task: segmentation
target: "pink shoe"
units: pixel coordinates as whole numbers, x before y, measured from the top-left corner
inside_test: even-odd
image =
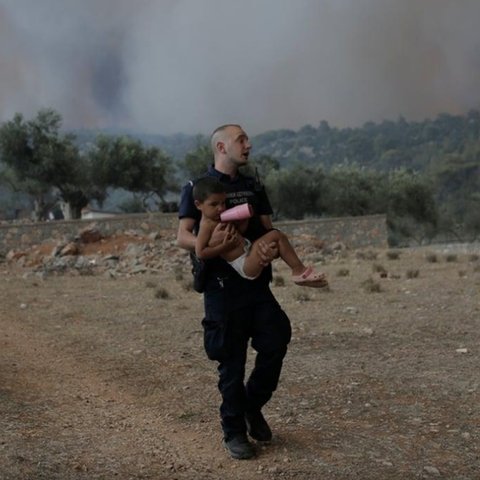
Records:
[[[317,273],[312,266],[308,266],[302,274],[298,275],[293,275],[292,279],[294,283],[300,286],[305,286],[317,288],[321,288],[327,286],[328,282],[326,278],[324,273]]]

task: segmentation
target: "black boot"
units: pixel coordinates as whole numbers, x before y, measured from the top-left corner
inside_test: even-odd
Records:
[[[223,443],[225,447],[231,456],[236,459],[249,459],[255,457],[255,450],[253,446],[250,442],[245,434],[236,434],[236,435],[224,440]]]
[[[266,442],[270,441],[272,438],[272,432],[261,411],[251,412],[245,414],[245,419],[247,427],[247,430],[250,436],[257,441]]]

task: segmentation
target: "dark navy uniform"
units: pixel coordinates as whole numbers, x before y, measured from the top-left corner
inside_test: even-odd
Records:
[[[231,438],[237,434],[246,432],[245,413],[258,411],[268,402],[277,386],[283,361],[291,335],[291,328],[289,319],[274,297],[269,286],[271,279],[271,266],[265,267],[258,279],[248,280],[239,276],[229,264],[220,257],[207,261],[207,276],[204,294],[205,317],[202,322],[204,329],[204,345],[208,358],[219,361],[219,389],[222,395],[220,411],[225,440]],[[253,242],[266,232],[260,221],[259,215],[270,215],[272,211],[268,198],[262,185],[252,177],[240,174],[234,179],[216,170],[211,166],[206,175],[217,177],[227,188],[227,208],[247,202],[253,206],[254,213],[245,236]],[[192,195],[193,184],[189,183],[183,188],[179,211],[179,218],[194,218],[199,222],[202,213],[195,207]],[[245,385],[245,366],[249,339],[257,354],[254,369]]]

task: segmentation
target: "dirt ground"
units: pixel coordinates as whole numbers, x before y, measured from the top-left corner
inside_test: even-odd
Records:
[[[1,262],[0,266],[0,476],[1,480],[153,479],[157,480],[346,479],[379,480],[437,478],[464,480],[480,479],[480,262],[474,252],[447,253],[440,247],[399,250],[399,259],[389,251],[348,252],[329,259],[320,267],[329,275],[330,290],[307,289],[291,285],[286,269],[276,261],[273,291],[292,320],[293,336],[278,389],[265,411],[275,437],[269,445],[257,445],[257,459],[238,462],[228,457],[222,446],[219,422],[216,365],[205,357],[201,339],[202,296],[189,289],[189,270],[185,261],[160,273],[115,277],[104,275],[52,274],[47,276]]]

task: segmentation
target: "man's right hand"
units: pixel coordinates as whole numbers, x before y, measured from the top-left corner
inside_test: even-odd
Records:
[[[233,224],[227,223],[220,223],[216,225],[213,231],[209,242],[209,246],[214,247],[219,245],[228,243],[233,245],[238,244],[241,240],[241,238]]]

